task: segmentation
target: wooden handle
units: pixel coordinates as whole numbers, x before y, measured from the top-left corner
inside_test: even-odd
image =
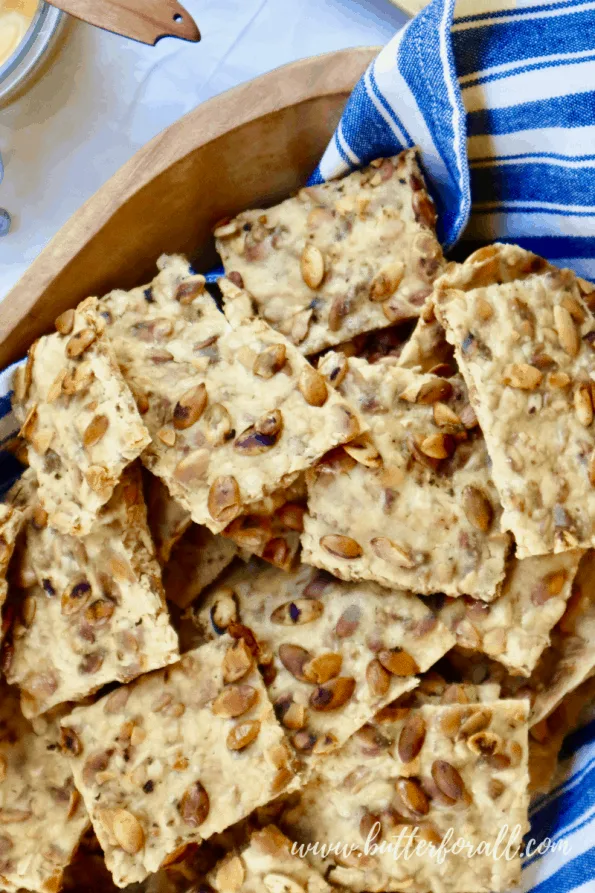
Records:
[[[176,0],[48,0],[50,4],[88,23],[109,31],[129,37],[153,46],[161,37],[172,36],[195,42],[200,41],[200,32],[192,17]]]

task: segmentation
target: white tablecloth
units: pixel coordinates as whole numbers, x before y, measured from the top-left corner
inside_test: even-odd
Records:
[[[0,206],[6,207],[13,216],[12,232],[0,240],[0,298],[4,296],[61,225],[140,147],[154,135],[201,102],[245,80],[296,59],[351,46],[384,44],[407,18],[387,0],[186,0],[185,6],[195,17],[204,38],[198,45],[166,38],[151,48],[77,22],[73,24],[61,53],[44,78],[12,106],[0,111],[0,147],[6,168],[4,181],[0,188]]]

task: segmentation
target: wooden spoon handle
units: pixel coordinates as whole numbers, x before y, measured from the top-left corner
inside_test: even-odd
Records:
[[[112,32],[127,36],[147,44],[154,45],[159,38],[166,36],[172,36],[195,42],[200,41],[200,32],[192,17],[176,0],[47,0],[54,6],[86,22]]]

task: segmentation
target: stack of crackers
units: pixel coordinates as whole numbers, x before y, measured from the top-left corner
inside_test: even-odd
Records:
[[[35,342],[14,380],[14,404],[29,465],[0,508],[2,644],[0,716],[0,890],[46,893],[81,890],[216,891],[223,893],[325,893],[330,890],[497,893],[518,883],[530,791],[548,791],[562,743],[595,693],[595,330],[593,286],[516,246],[493,244],[459,264],[446,264],[435,234],[436,214],[412,150],[330,183],[306,188],[279,206],[220,221],[214,232],[227,275],[213,287],[180,256],[163,256],[152,284],[87,300],[56,319],[56,331]]]

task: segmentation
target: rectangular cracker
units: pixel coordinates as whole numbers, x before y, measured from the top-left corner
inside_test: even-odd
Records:
[[[165,484],[157,477],[145,470],[143,476],[144,490],[147,507],[148,523],[159,563],[162,568],[166,566],[170,558],[172,551],[192,522],[190,514],[187,510],[172,498]]]
[[[225,536],[233,540],[241,550],[249,555],[254,555],[286,571],[292,570],[297,565],[304,516],[306,509],[306,484],[304,475],[300,475],[290,487],[275,492],[248,507],[249,511],[232,521],[225,531]]]
[[[466,380],[493,465],[492,474],[504,508],[502,527],[515,533],[518,558],[595,545],[595,428],[592,424],[595,322],[583,298],[593,288],[568,270],[559,270],[542,259],[515,246],[497,244],[476,252],[461,266],[453,265],[437,284],[435,298],[437,314],[453,344],[460,368]]]
[[[21,433],[27,442],[30,465],[38,477],[40,502],[48,514],[50,524],[62,533],[80,536],[88,533],[102,506],[108,502],[125,467],[139,456],[150,440],[130,392],[120,372],[112,349],[104,333],[105,323],[98,313],[97,300],[90,298],[82,303],[76,311],[68,311],[57,319],[58,332],[38,339],[30,348],[26,365],[19,367],[15,376],[14,410],[22,425]]]
[[[225,575],[196,611],[196,621],[207,637],[222,633],[231,621],[249,629],[260,646],[269,695],[295,749],[306,758],[334,752],[380,708],[417,684],[416,674],[429,668],[453,646],[454,638],[417,597],[397,590],[388,591],[371,583],[348,584],[304,565],[290,574],[254,563]]]
[[[4,634],[2,619],[2,610],[8,594],[8,583],[6,579],[9,565],[14,552],[17,538],[25,522],[25,512],[15,506],[2,503],[0,507],[0,643]]]
[[[222,315],[204,288],[204,277],[190,276],[188,264],[177,256],[160,260],[161,271],[150,287],[109,294],[100,302],[109,323],[108,331],[123,372],[136,397],[153,440],[143,455],[143,463],[166,484],[173,498],[190,512],[194,521],[218,533],[243,512],[243,508],[288,485],[328,449],[357,435],[358,424],[344,400],[327,386],[292,344],[261,320],[246,321],[234,328]]]
[[[479,428],[465,426],[469,403],[462,378],[445,379],[330,353],[325,356],[318,368],[352,404],[370,429],[370,434],[327,456],[308,474],[308,512],[304,519],[303,561],[322,567],[343,579],[367,579],[425,594],[441,592],[454,597],[467,593],[488,602],[496,597],[501,587],[510,538],[499,530],[500,505],[491,479],[487,452]]]
[[[429,845],[437,847],[452,826],[451,846],[461,837],[475,848],[481,842],[494,846],[502,826],[521,827],[516,842],[520,846],[522,833],[528,829],[527,702],[497,701],[485,704],[426,706],[410,711],[407,719],[361,730],[333,759],[319,763],[318,777],[301,792],[301,803],[286,813],[281,826],[301,843],[341,844],[346,847],[339,856],[331,853],[323,864],[330,882],[354,891],[400,891],[452,893],[497,893],[514,885],[520,878],[520,858],[495,858],[489,853],[447,852],[442,862],[433,857]],[[402,855],[409,835],[414,834],[410,855]],[[415,841],[426,845],[424,853],[415,852]],[[380,843],[393,844],[393,851],[382,851]],[[401,834],[400,858],[394,851]]]
[[[197,843],[243,819],[255,808],[300,784],[291,767],[291,755],[255,664],[246,664],[241,679],[228,652],[236,646],[228,636],[185,654],[178,664],[143,677],[88,706],[78,708],[62,721],[64,739],[69,750],[76,784],[81,793],[116,885],[122,887],[148,876],[191,843]]]
[[[509,564],[501,595],[490,604],[474,599],[447,599],[437,615],[452,631],[461,647],[483,652],[503,664],[513,674],[530,676],[542,653],[550,644],[550,633],[564,613],[581,557],[584,553],[580,549],[556,554],[532,557],[520,560],[514,558]]]
[[[173,549],[170,559],[163,570],[163,583],[168,601],[183,609],[189,606],[205,588],[213,583],[235,558],[238,553],[238,548],[234,542],[223,536],[214,534],[206,527],[193,524]]]
[[[143,673],[172,663],[179,658],[177,637],[169,622],[159,568],[148,529],[139,466],[126,469],[110,501],[100,512],[90,534],[81,538],[68,537],[47,526],[41,526],[34,507],[26,529],[24,546],[19,558],[17,582],[27,587],[14,597],[21,609],[12,631],[12,657],[7,674],[9,681],[21,687],[23,713],[29,717],[38,715],[59,704],[83,699],[107,683],[128,681]]]
[[[214,232],[226,274],[251,292],[262,318],[285,335],[306,355],[402,320],[417,317],[433,281],[443,266],[442,252],[434,231],[436,215],[418,166],[415,150],[408,150],[390,159],[379,159],[366,168],[338,180],[300,190],[298,195],[270,209],[247,211],[217,227]]]
[[[63,871],[69,863],[88,824],[87,814],[74,785],[68,759],[60,752],[56,731],[51,723],[41,724],[36,732],[20,712],[18,691],[2,682],[0,689],[0,761],[2,768],[2,783],[0,787],[0,888],[14,893],[23,889],[45,893],[60,890]]]
[[[213,868],[207,877],[212,889],[217,893],[262,893],[266,891],[277,893],[331,893],[331,888],[319,873],[307,861],[292,853],[293,843],[272,824],[252,834],[246,847],[240,852],[231,852]]]

